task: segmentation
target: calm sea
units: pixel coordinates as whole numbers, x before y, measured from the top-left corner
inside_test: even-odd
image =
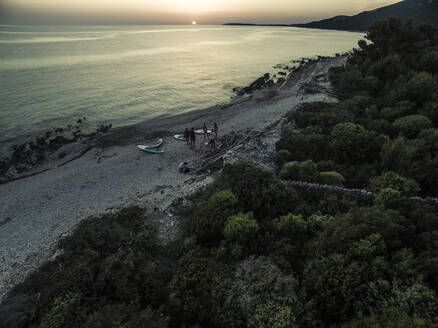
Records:
[[[294,59],[319,55],[330,55],[352,49],[364,34],[358,33],[291,28],[268,27],[182,26],[134,26],[56,27],[0,26],[0,154],[4,156],[11,145],[39,135],[52,128],[74,123],[80,117],[87,117],[87,124],[90,129],[99,124],[125,125],[161,115],[171,115],[228,101],[233,94],[232,87],[245,86],[264,73],[273,71],[273,65],[282,63],[287,64]]]

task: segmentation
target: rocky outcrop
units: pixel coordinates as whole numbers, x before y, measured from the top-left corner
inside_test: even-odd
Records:
[[[36,137],[35,140],[29,141],[13,146],[12,153],[9,158],[0,161],[0,183],[4,183],[19,178],[26,173],[56,160],[67,160],[71,157],[87,148],[91,140],[100,135],[104,134],[110,130],[113,125],[99,125],[95,131],[87,134],[82,132],[82,124],[86,121],[85,117],[77,120],[77,126],[68,125],[65,127],[59,127],[46,132],[43,136]]]

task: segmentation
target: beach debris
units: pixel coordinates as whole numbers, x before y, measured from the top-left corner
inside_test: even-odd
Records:
[[[185,161],[178,164],[178,171],[183,174],[185,174],[191,171],[190,167],[188,166],[188,162]]]

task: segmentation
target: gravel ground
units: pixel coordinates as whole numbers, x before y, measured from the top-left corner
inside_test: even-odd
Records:
[[[175,140],[171,135],[175,133],[181,133],[185,127],[201,127],[205,121],[210,127],[214,122],[218,122],[220,135],[251,130],[261,130],[277,121],[287,112],[301,102],[330,100],[330,96],[322,93],[307,96],[297,95],[301,84],[309,81],[327,72],[329,67],[342,65],[345,61],[343,57],[323,59],[306,66],[272,96],[272,89],[263,89],[256,92],[250,99],[225,106],[219,106],[172,117],[160,118],[135,125],[111,130],[109,134],[99,141],[106,148],[94,148],[81,157],[67,164],[36,175],[0,185],[0,300],[11,287],[24,279],[26,275],[52,256],[56,250],[56,242],[84,218],[110,212],[132,203],[164,210],[177,198],[189,194],[212,180],[209,176],[193,181],[193,176],[178,174],[177,164],[184,160],[195,166],[200,166],[201,157],[207,150],[198,148],[192,149],[183,142]],[[152,143],[154,140],[143,140],[145,135],[154,135],[164,135],[163,155],[159,155],[142,152],[136,148],[136,143]],[[173,223],[163,224],[163,231],[172,230]],[[327,80],[320,80],[322,85],[327,84]]]

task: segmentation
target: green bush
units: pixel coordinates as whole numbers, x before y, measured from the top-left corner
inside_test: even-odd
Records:
[[[363,126],[352,123],[341,123],[334,127],[331,133],[332,140],[331,144],[335,152],[335,157],[341,162],[350,164],[367,163],[374,161],[377,156],[380,149],[379,141],[368,132]]]
[[[404,136],[408,138],[413,138],[417,136],[420,131],[431,128],[432,124],[431,120],[427,117],[422,115],[409,115],[411,116],[406,116],[396,120],[393,124],[394,128],[398,131]]]
[[[415,153],[415,148],[407,143],[406,139],[402,137],[399,137],[393,140],[388,139],[384,144],[381,150],[380,156],[382,168],[385,170],[393,170],[402,173],[407,174],[411,170],[414,157]]]
[[[85,324],[81,327],[86,328],[135,328],[139,327],[158,328],[168,328],[168,318],[159,312],[156,312],[149,307],[143,310],[138,308],[138,305],[131,304],[129,305],[121,304],[119,305],[107,305],[102,309],[92,313],[87,318]]]
[[[281,149],[276,153],[275,160],[276,165],[280,168],[282,168],[285,163],[291,160],[292,156],[290,152],[287,150]]]
[[[283,168],[280,172],[279,174],[280,178],[284,179],[293,180],[298,180],[299,178],[299,171],[298,166],[299,162],[293,161],[294,162],[289,162],[285,164],[284,164]]]
[[[302,216],[300,215],[294,215],[290,213],[289,214],[276,219],[273,222],[273,226],[275,231],[282,234],[285,234],[293,238],[297,237],[297,235],[307,232],[307,225]]]
[[[294,114],[294,118],[296,122],[298,127],[303,129],[312,126],[316,126],[320,127],[324,131],[330,131],[332,127],[339,123],[346,122],[352,122],[354,119],[354,114],[349,110],[345,108],[341,108],[336,104],[314,102],[316,103],[307,103],[302,105]]]
[[[238,164],[236,165],[226,165],[223,170],[221,176],[217,182],[217,188],[222,189],[229,188],[238,198],[244,212],[253,212],[260,225],[261,221],[268,221],[269,218],[273,218],[288,212],[293,211],[300,201],[298,195],[294,191],[289,189],[278,179],[271,173],[248,164]]]
[[[406,178],[392,171],[388,171],[383,173],[382,175],[370,178],[369,183],[370,189],[377,192],[383,189],[388,188],[399,191],[402,195],[407,196],[412,196],[417,194],[420,190],[419,186],[414,180]]]
[[[251,237],[259,231],[259,226],[257,222],[254,218],[252,213],[245,213],[247,214],[240,213],[240,214],[229,217],[225,223],[224,232],[223,232],[226,239],[232,241],[239,242],[243,244],[249,241]]]
[[[415,104],[409,101],[401,101],[394,104],[393,107],[386,107],[381,110],[381,115],[385,118],[391,121],[391,122],[399,118],[410,115],[415,114],[415,108],[416,108]]]
[[[329,139],[325,135],[318,133],[311,132],[307,133],[294,133],[283,135],[277,143],[276,148],[277,150],[284,149],[288,150],[292,155],[291,160],[298,161],[304,161],[308,159],[311,159],[315,161],[318,161],[330,159],[329,154],[331,153],[329,145]]]
[[[400,199],[401,197],[401,193],[397,190],[395,190],[391,188],[385,188],[380,190],[375,200],[376,204],[383,206],[387,206],[391,204],[391,203]]]
[[[309,182],[314,182],[318,180],[318,171],[317,166],[312,160],[308,160],[303,162],[290,162],[285,164],[283,168],[280,172],[280,177],[283,179],[295,180],[299,180]]]
[[[49,311],[42,319],[40,325],[41,328],[59,328],[67,326],[67,321],[74,319],[71,315],[75,312],[73,309],[79,302],[79,295],[77,294],[68,293],[67,295],[60,297],[55,299],[52,306]]]
[[[403,311],[399,309],[395,308],[388,308],[381,314],[373,314],[373,315],[354,320],[348,323],[341,325],[340,328],[424,328],[435,327],[434,323],[428,320],[417,317],[412,317],[407,314]]]
[[[392,135],[394,130],[391,124],[388,120],[384,119],[378,119],[370,121],[367,124],[367,129],[371,131],[374,131],[380,134]]]
[[[432,97],[433,93],[437,91],[438,85],[438,79],[430,73],[426,72],[419,72],[414,75],[408,82],[406,88],[406,93],[410,100],[418,104],[423,104]]]
[[[188,233],[196,237],[196,240],[200,243],[207,246],[213,246],[218,244],[223,238],[223,229],[227,218],[237,213],[238,211],[238,197],[229,190],[224,190],[216,193],[205,203],[204,201],[195,208],[188,226]]]
[[[320,172],[319,175],[319,182],[323,184],[332,185],[343,186],[345,179],[340,173],[334,171],[331,171],[327,172]]]

